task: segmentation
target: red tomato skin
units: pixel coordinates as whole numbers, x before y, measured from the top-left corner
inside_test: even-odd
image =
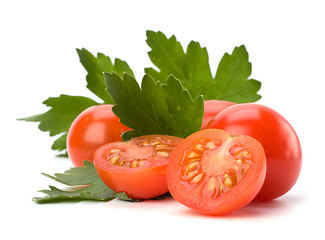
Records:
[[[102,167],[95,166],[98,174],[103,182],[108,186],[115,192],[126,192],[127,196],[133,199],[147,199],[157,197],[162,195],[168,192],[168,189],[166,179],[166,165],[162,166],[152,167],[149,171],[144,169],[137,172],[131,174],[126,172],[113,172]]]
[[[269,201],[277,198],[288,192],[295,184],[300,174],[302,163],[302,152],[300,142],[295,131],[288,121],[276,111],[268,107],[258,104],[249,103],[245,104],[239,104],[226,109],[209,122],[206,129],[215,128],[224,130],[231,134],[248,135],[258,140],[262,145],[265,151],[267,163],[267,169],[266,178],[262,188],[258,195],[256,196],[256,200]]]
[[[201,129],[204,129],[210,120],[217,115],[222,111],[227,108],[231,106],[237,104],[232,102],[220,100],[208,100],[204,101],[204,116],[203,116]]]
[[[195,211],[206,215],[217,216],[228,214],[245,206],[251,202],[258,193],[262,186],[266,175],[266,162],[264,150],[260,143],[254,139],[248,136],[231,136],[224,131],[217,129],[209,129],[197,132],[184,139],[175,149],[172,154],[168,163],[166,173],[169,190],[174,199]],[[194,186],[190,186],[181,180],[181,167],[186,150],[200,139],[216,139],[216,135],[217,138],[226,140],[231,137],[238,139],[247,146],[250,146],[255,153],[254,161],[255,163],[238,185],[234,186],[230,191],[222,196],[215,199],[205,196],[200,196],[200,190],[196,191]]]
[[[74,166],[79,167],[84,165],[83,163],[85,159],[93,163],[93,155],[96,149],[102,145],[111,142],[122,141],[122,134],[126,131],[131,129],[120,123],[120,122],[118,117],[111,110],[113,105],[107,104],[102,104],[100,105],[93,106],[85,110],[80,114],[79,114],[70,127],[67,138],[67,147],[68,155]]]

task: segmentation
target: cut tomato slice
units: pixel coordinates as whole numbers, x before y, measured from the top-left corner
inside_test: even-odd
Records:
[[[191,135],[181,142],[175,149],[170,158],[167,168],[167,183],[171,194],[177,201],[190,208],[205,214],[216,215],[226,214],[242,207],[251,202],[258,193],[262,186],[265,178],[266,170],[266,165],[265,154],[262,146],[258,141],[251,137],[242,135],[234,136],[230,135],[223,130],[213,129],[199,131]]]
[[[145,199],[157,197],[168,192],[168,189],[166,181],[166,167],[169,157],[176,146],[180,143],[182,139],[177,137],[162,135],[150,135],[135,138],[125,142],[117,142],[104,145],[95,151],[94,158],[94,164],[99,176],[105,184],[115,192],[125,192],[130,198],[137,199]]]

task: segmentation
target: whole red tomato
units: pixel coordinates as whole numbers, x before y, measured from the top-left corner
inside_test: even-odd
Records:
[[[230,107],[223,111],[210,121],[206,128],[215,128],[224,130],[231,134],[248,135],[258,140],[262,145],[265,151],[267,163],[267,169],[266,178],[262,188],[256,198],[260,200],[271,200],[280,197],[291,189],[297,181],[300,173],[302,162],[302,155],[301,146],[296,132],[286,119],[277,112],[270,108],[259,104],[239,104]]]
[[[74,166],[83,166],[83,160],[93,161],[93,155],[96,149],[102,145],[108,143],[118,141],[122,141],[121,135],[126,131],[131,129],[120,123],[120,122],[118,117],[113,113],[111,109],[113,105],[104,104],[100,105],[93,106],[83,111],[73,122],[69,130],[67,138],[67,148],[68,154]]]
[[[237,104],[232,102],[220,100],[207,100],[205,101],[204,102],[204,115],[203,117],[201,129],[204,129],[210,120],[222,111],[227,108],[231,106]]]

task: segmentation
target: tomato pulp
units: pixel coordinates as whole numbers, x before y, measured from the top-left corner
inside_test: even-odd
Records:
[[[231,106],[237,104],[232,102],[220,100],[207,100],[205,101],[204,102],[204,117],[203,115],[201,130],[202,128],[203,130],[210,120],[222,111],[227,108]]]
[[[168,189],[166,181],[166,166],[170,155],[174,149],[182,140],[181,138],[163,135],[149,135],[134,138],[129,141],[123,142],[117,142],[104,145],[96,150],[94,156],[94,164],[99,176],[105,184],[115,192],[125,192],[130,198],[137,199],[145,199],[157,197],[168,192]]]
[[[121,135],[126,131],[131,129],[120,123],[120,122],[118,117],[111,110],[113,105],[103,104],[94,106],[93,106],[83,111],[73,122],[69,130],[67,138],[67,149],[69,157],[73,164],[73,165],[78,167],[83,165],[84,160],[93,161],[93,155],[96,149],[100,146],[109,142],[122,141]]]
[[[223,111],[210,121],[206,128],[213,128],[222,129],[231,134],[242,134],[250,136],[258,140],[264,148],[267,161],[267,169],[266,178],[263,186],[256,199],[265,201],[277,198],[289,191],[295,184],[299,176],[302,163],[302,153],[300,143],[297,135],[293,128],[285,118],[271,108],[258,104],[237,104]]]
[[[226,214],[236,210],[246,205],[252,201],[258,193],[262,186],[265,178],[266,170],[266,165],[265,154],[262,145],[256,140],[248,136],[231,136],[222,130],[216,129],[211,129],[207,130],[202,130],[191,135],[181,142],[175,149],[171,156],[166,170],[167,182],[170,193],[177,201],[190,208],[202,213],[212,215],[217,215]]]

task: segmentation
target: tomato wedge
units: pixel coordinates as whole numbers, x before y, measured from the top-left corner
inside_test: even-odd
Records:
[[[202,213],[212,215],[220,215],[229,213],[242,207],[251,202],[258,193],[262,186],[266,175],[266,162],[264,150],[262,146],[258,141],[251,137],[242,135],[232,136],[222,130],[216,129],[210,129],[197,132],[189,136],[178,145],[170,157],[166,172],[168,188],[171,194],[177,201],[190,208]]]
[[[171,154],[174,149],[182,140],[181,138],[164,135],[150,135],[133,138],[129,141],[110,143],[102,146],[95,151],[93,159],[94,164],[99,176],[105,184],[115,192],[125,192],[130,198],[137,199],[145,199],[157,197],[168,192],[168,189],[166,181],[166,165]]]

